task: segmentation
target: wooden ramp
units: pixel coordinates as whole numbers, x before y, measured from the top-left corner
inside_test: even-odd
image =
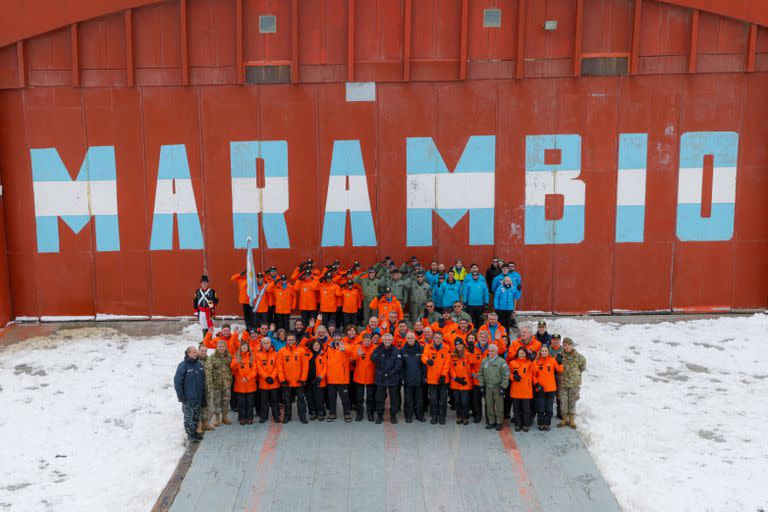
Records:
[[[449,415],[449,423],[443,426],[418,423],[405,423],[376,425],[367,421],[348,424],[342,421],[302,424],[295,419],[287,425],[267,424],[221,426],[207,434],[201,443],[171,507],[172,512],[214,511],[327,512],[394,512],[575,511],[604,512],[621,510],[577,432],[569,428],[541,432],[513,433],[507,426],[501,433],[484,430],[484,423],[461,426],[453,424]]]

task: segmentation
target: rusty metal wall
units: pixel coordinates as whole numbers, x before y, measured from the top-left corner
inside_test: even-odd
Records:
[[[526,282],[520,309],[567,312],[713,307],[750,308],[766,307],[768,240],[768,154],[765,148],[768,76],[701,76],[477,81],[458,83],[380,84],[374,102],[346,102],[343,84],[116,89],[36,88],[2,93],[3,130],[2,156],[8,256],[15,316],[95,314],[176,315],[189,313],[190,291],[205,266],[224,298],[222,312],[236,313],[235,293],[227,278],[244,267],[244,250],[234,249],[229,142],[253,140],[286,140],[288,145],[290,207],[285,215],[291,249],[266,249],[263,233],[257,257],[265,266],[274,263],[287,272],[302,258],[373,261],[388,254],[399,260],[411,255],[448,262],[457,257],[486,264],[494,254],[516,260]],[[435,216],[432,247],[406,246],[406,137],[432,137],[448,168],[454,169],[471,135],[496,135],[495,244],[468,245],[468,215],[452,229]],[[37,247],[30,148],[55,147],[74,179],[88,147],[114,145],[116,158],[120,251],[97,251],[93,221],[77,234],[59,220],[60,252],[40,253]],[[546,133],[576,133],[582,135],[582,179],[586,187],[585,235],[582,243],[537,245],[524,244],[525,136]],[[740,135],[734,235],[730,241],[684,242],[676,238],[675,221],[680,136],[683,132],[735,131]],[[320,247],[334,140],[360,140],[377,242],[376,247],[353,247],[348,227],[345,247]],[[193,189],[203,229],[205,250],[179,250],[178,227],[174,231],[174,250],[149,250],[161,145],[185,144]],[[647,132],[649,148],[645,234],[643,243],[615,243],[618,133]]]
[[[205,268],[223,297],[221,312],[237,313],[235,289],[227,279],[244,266],[244,251],[236,247],[233,214],[231,141],[286,141],[288,154],[289,209],[284,213],[290,248],[272,248],[260,230],[257,261],[289,272],[299,259],[371,261],[386,255],[448,261],[459,256],[485,265],[494,254],[515,260],[525,279],[520,309],[558,312],[751,309],[768,306],[768,124],[768,29],[661,2],[622,0],[433,0],[301,0],[183,0],[164,2],[110,14],[0,48],[0,156],[8,265],[0,265],[0,296],[9,291],[13,301],[0,301],[0,320],[12,316],[120,314],[133,315],[189,315],[190,293]],[[494,136],[493,244],[470,244],[469,214],[452,227],[434,214],[431,246],[408,246],[408,138],[431,137],[448,170],[455,169],[471,137]],[[56,251],[36,216],[32,151],[54,147],[70,179],[76,179],[90,148],[111,147],[114,153],[119,250],[104,249],[93,218],[77,233],[59,217]],[[734,132],[739,136],[733,235],[717,242],[680,239],[677,222],[681,135],[692,132]],[[580,179],[584,184],[584,237],[576,243],[526,243],[526,136],[575,133],[581,138]],[[375,234],[375,246],[356,245],[348,217],[343,248],[322,244],[335,141],[359,140]],[[173,250],[152,246],[156,190],[163,149],[184,144],[203,250],[180,238],[178,222],[173,220]],[[642,242],[616,242],[616,229],[620,134],[647,133],[647,189]],[[632,77],[575,77],[581,56],[627,56],[633,60]],[[293,85],[241,85],[241,65],[292,65]],[[345,80],[375,83],[372,101],[348,101]],[[555,193],[546,200],[547,219],[559,219],[568,205]],[[501,9],[501,27],[483,28],[483,10]],[[276,15],[277,32],[259,34],[259,15]],[[711,178],[704,177],[702,212],[712,200]],[[543,23],[559,19],[558,31],[543,31]],[[259,166],[258,185],[264,187],[264,170]]]

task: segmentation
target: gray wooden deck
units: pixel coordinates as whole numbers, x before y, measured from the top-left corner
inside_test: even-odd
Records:
[[[266,424],[221,426],[209,433],[201,444],[171,508],[171,512],[213,511],[330,512],[355,511],[368,512],[539,511],[619,511],[620,507],[600,474],[577,432],[569,428],[542,432],[514,433],[507,427],[500,433],[484,430],[484,423],[461,426],[451,423],[444,426],[416,423],[391,425],[387,420],[382,426],[367,422],[346,424],[342,421],[302,424],[295,420],[287,425]]]

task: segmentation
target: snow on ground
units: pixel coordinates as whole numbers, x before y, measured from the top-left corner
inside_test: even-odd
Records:
[[[0,351],[0,438],[3,442],[0,458],[0,511],[149,511],[174,469],[184,450],[181,411],[172,386],[175,367],[183,358],[184,349],[198,337],[197,328],[193,326],[194,334],[147,337],[130,337],[110,328],[87,328],[58,331],[54,336],[27,340]]]
[[[601,323],[594,320],[557,319],[549,323],[549,331],[572,337],[587,360],[581,399],[577,407],[580,430],[591,452],[622,507],[628,511],[754,511],[768,508],[768,489],[765,476],[768,469],[768,437],[766,433],[768,386],[768,314],[751,316],[652,324],[629,324]]]
[[[768,438],[764,432],[768,397],[768,358],[761,356],[768,347],[768,315],[675,322],[632,324],[603,323],[592,319],[561,318],[550,321],[550,330],[573,338],[588,361],[577,419],[586,443],[621,505],[628,511],[716,511],[757,510],[768,506],[764,475],[768,465]],[[0,351],[0,439],[4,440],[0,468],[0,511],[149,511],[184,450],[180,408],[172,388],[172,376],[186,346],[198,336],[194,324],[183,334],[131,338],[111,328],[65,329],[52,336],[25,341]]]

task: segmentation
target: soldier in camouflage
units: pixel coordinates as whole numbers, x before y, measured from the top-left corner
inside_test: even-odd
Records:
[[[209,417],[208,410],[208,402],[207,400],[202,403],[200,414],[200,420],[197,425],[197,433],[202,435],[205,431],[214,429],[208,422]],[[210,374],[210,364],[207,357],[207,348],[201,344],[197,352],[197,358],[203,366],[206,376]]]
[[[550,338],[548,346],[550,355],[555,358],[558,364],[562,364],[564,351],[560,334],[553,334]],[[559,399],[559,392],[556,396],[556,418],[563,420],[563,412],[560,397]],[[560,373],[554,373],[558,391],[562,386],[563,372]]]
[[[572,428],[576,429],[575,418],[575,404],[578,400],[580,395],[581,377],[586,368],[586,361],[585,357],[577,352],[574,347],[574,341],[567,337],[563,341],[563,369],[561,381],[558,385],[558,395],[564,415],[558,427],[562,427],[568,425]]]
[[[406,305],[409,298],[409,293],[412,281],[410,278],[404,277],[399,269],[393,269],[392,276],[388,281],[388,285],[392,290],[393,295],[399,300],[402,306]]]
[[[218,340],[216,351],[206,359],[206,383],[208,410],[208,423],[215,427],[222,423],[228,425],[232,423],[228,418],[228,413],[230,406],[230,399],[232,380],[232,376],[230,367],[231,357],[227,348],[227,344],[225,340]]]

